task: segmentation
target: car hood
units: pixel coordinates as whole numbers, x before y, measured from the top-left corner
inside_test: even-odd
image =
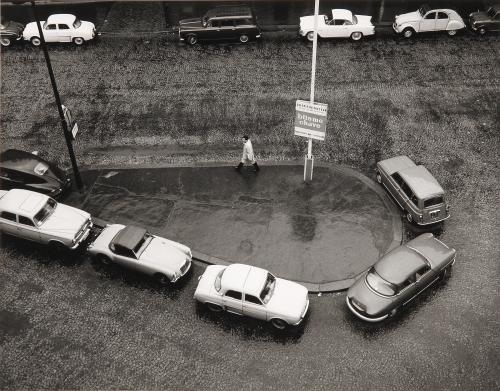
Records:
[[[55,210],[46,221],[42,224],[41,229],[43,232],[51,234],[55,236],[63,237],[69,239],[73,239],[90,217],[89,213],[80,210],[69,206],[68,205],[58,204]]]
[[[470,19],[471,23],[479,23],[484,22],[488,22],[492,19],[489,16],[486,12],[475,12],[477,13],[473,13],[470,15]]]
[[[186,27],[202,27],[202,25],[201,18],[191,18],[187,19],[184,19],[179,21],[179,26]]]
[[[298,319],[300,318],[307,304],[308,298],[308,290],[303,286],[297,283],[279,278],[276,278],[276,285],[272,297],[266,306],[270,311]]]
[[[38,36],[38,29],[36,23],[37,22],[31,22],[27,24],[26,25],[23,31],[23,36],[31,36],[35,35]],[[43,23],[44,25],[45,21],[40,21],[40,23],[43,29]]]
[[[365,281],[366,273],[364,273],[349,289],[346,296],[354,302],[354,307],[359,306],[366,315],[374,317],[382,316],[389,312],[394,299],[393,298],[380,296],[369,289]]]
[[[305,17],[300,17],[300,29],[304,31],[304,32],[313,31],[314,29],[314,16],[303,16]],[[318,15],[318,26],[320,26],[323,24],[325,24],[321,22],[325,20],[325,15]]]
[[[180,270],[181,266],[185,263],[187,258],[186,254],[169,244],[161,238],[157,237],[153,237],[153,238],[147,247],[140,256],[140,261],[151,264],[152,265],[164,267],[174,272]]]
[[[21,34],[24,28],[24,25],[20,23],[12,21],[8,23],[8,24],[4,30],[0,30],[2,34],[3,33],[12,33],[17,35]]]
[[[422,18],[420,13],[419,11],[415,11],[413,12],[407,13],[396,16],[395,20],[397,24],[399,24],[418,21]]]

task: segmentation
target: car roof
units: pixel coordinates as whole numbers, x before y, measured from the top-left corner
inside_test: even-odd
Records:
[[[419,165],[419,166],[410,167],[403,170],[399,171],[399,173],[404,180],[410,187],[415,195],[420,199],[424,199],[434,195],[440,195],[444,194],[444,191],[437,181],[427,169],[423,166]]]
[[[6,211],[17,214],[19,213],[28,217],[33,217],[41,208],[46,202],[49,197],[43,194],[22,189],[12,189],[5,194],[0,200],[0,208],[2,211]]]
[[[455,254],[455,250],[451,248],[442,242],[438,239],[434,237],[433,233],[425,233],[413,239],[404,245],[413,249],[426,258],[430,265],[434,268],[438,267],[441,263],[447,260],[450,256]]]
[[[234,290],[240,292],[244,292],[258,297],[265,283],[267,276],[267,271],[258,267],[242,264],[230,264],[225,270],[221,280],[221,285],[225,291],[230,290]]]
[[[381,258],[374,266],[376,272],[385,280],[397,285],[402,283],[418,270],[425,265],[430,266],[427,260],[420,254],[416,251],[403,245],[396,248]]]
[[[131,225],[127,226],[118,232],[111,242],[115,246],[117,246],[133,251],[139,242],[143,238],[147,231],[147,230],[141,227]]]
[[[75,15],[69,14],[52,14],[54,15],[50,15],[47,19],[47,24],[58,23],[67,23],[72,24],[75,20],[76,19]]]
[[[351,11],[344,9],[332,9],[332,18],[334,19],[338,19],[347,20],[351,22],[353,21],[353,16]]]
[[[213,9],[207,11],[206,16],[210,18],[239,17],[243,17],[252,18],[253,16],[252,10],[249,6],[241,5],[227,5],[225,6],[220,6]]]
[[[380,161],[377,163],[388,175],[392,175],[395,172],[397,172],[403,169],[415,166],[415,163],[408,157],[403,155],[401,156],[397,156],[387,159]]]
[[[38,156],[28,152],[20,150],[13,149],[9,149],[4,151],[0,154],[0,166],[6,168],[32,174],[35,174],[34,169],[39,163],[43,163],[50,167],[50,165],[48,162]]]

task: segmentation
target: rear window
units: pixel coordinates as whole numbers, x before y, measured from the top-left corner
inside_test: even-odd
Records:
[[[366,276],[366,281],[369,286],[376,292],[384,296],[394,296],[397,291],[397,287],[393,284],[385,280],[377,273],[373,267],[369,271]]]
[[[424,203],[424,208],[432,207],[438,205],[439,205],[444,203],[444,199],[443,196],[437,196],[439,197],[435,197],[425,200]]]

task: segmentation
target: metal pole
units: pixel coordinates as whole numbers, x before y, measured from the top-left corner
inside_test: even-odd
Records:
[[[71,136],[68,130],[62,107],[61,100],[59,95],[55,78],[53,72],[49,55],[47,49],[36,6],[35,1],[31,0],[31,3],[41,42],[41,46],[43,51],[49,74],[54,95],[60,118],[72,166],[76,184],[79,191],[81,191],[83,187],[83,183],[79,171],[73,148]]]

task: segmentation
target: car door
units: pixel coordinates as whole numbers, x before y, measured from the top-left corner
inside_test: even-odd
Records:
[[[401,187],[400,195],[406,210],[414,212],[416,214],[420,213],[419,208],[418,209],[419,202],[417,198],[407,183],[403,181],[403,183]]]
[[[18,222],[17,231],[19,232],[18,236],[21,236],[27,239],[37,242],[41,242],[41,237],[40,232],[38,228],[31,219],[27,217],[22,215],[18,215]]]
[[[265,306],[259,298],[253,295],[245,294],[243,305],[243,314],[258,319],[267,320],[267,311]]]
[[[238,291],[232,290],[228,290],[224,295],[223,300],[223,304],[225,308],[228,312],[234,313],[239,315],[243,315],[242,308],[242,293]]]
[[[60,24],[62,23],[58,24],[58,30],[59,42],[71,42],[72,38],[72,33],[70,27],[66,24]]]
[[[16,214],[5,211],[1,211],[0,214],[0,230],[5,233],[16,236],[19,236],[19,233],[17,229],[17,221]]]
[[[438,14],[437,15],[435,29],[437,31],[446,30],[449,22],[449,17],[447,13],[440,11],[436,13]]]
[[[395,172],[389,176],[389,182],[388,189],[389,191],[403,209],[404,207],[404,199],[403,199],[401,187],[404,183],[403,179],[402,178],[399,174],[400,173]]]
[[[235,21],[232,19],[223,19],[219,21],[220,25],[217,38],[219,40],[232,40],[236,38],[236,32]]]
[[[58,42],[58,34],[57,25],[55,24],[47,24],[43,30],[44,38],[46,42]]]
[[[436,17],[437,13],[434,11],[430,11],[423,17],[420,23],[419,30],[419,32],[435,31],[436,25]]]
[[[348,31],[348,27],[349,26],[345,25],[345,20],[339,19],[332,19],[329,23],[329,25],[325,26],[325,35],[321,34],[319,35],[330,38],[344,37],[349,36]]]
[[[114,255],[113,260],[116,263],[120,265],[131,269],[140,270],[138,262],[133,251],[127,248],[120,246],[115,246],[113,250],[112,250]]]
[[[405,298],[403,305],[407,304],[409,302],[419,294],[422,292],[431,284],[438,278],[435,273],[432,272],[431,268],[427,265],[425,265],[415,273],[415,275],[411,277],[412,285],[409,289]]]

